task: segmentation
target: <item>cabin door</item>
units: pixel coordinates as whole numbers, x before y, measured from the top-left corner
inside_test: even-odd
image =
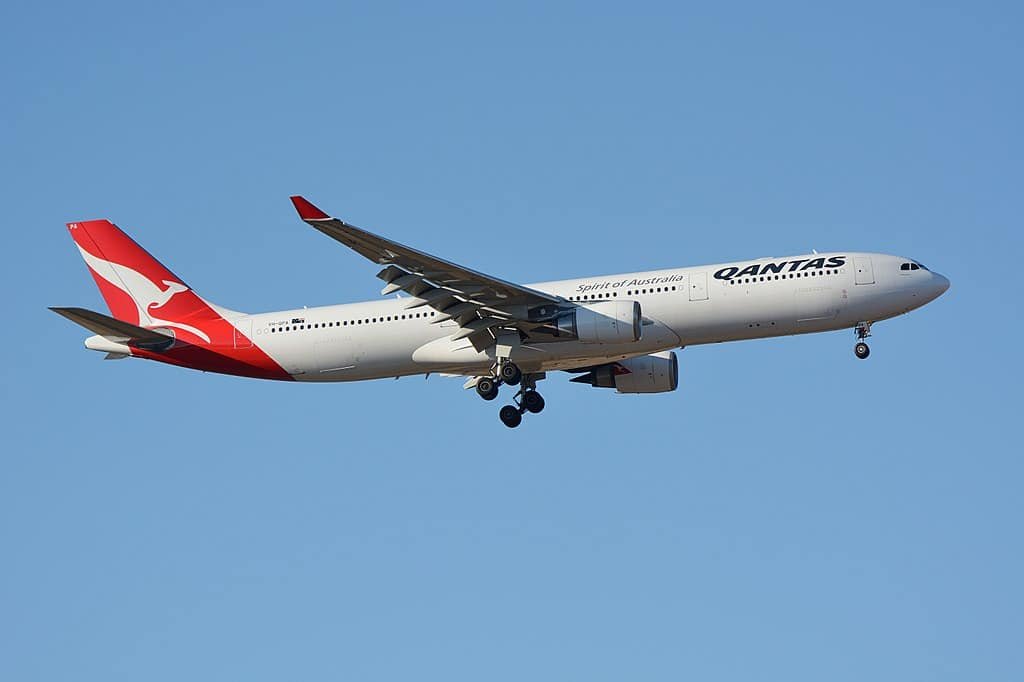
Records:
[[[857,256],[854,258],[855,276],[855,283],[859,285],[875,284],[875,279],[873,273],[872,259],[868,256]]]

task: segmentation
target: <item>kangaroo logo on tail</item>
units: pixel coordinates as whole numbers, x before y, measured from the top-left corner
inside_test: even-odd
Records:
[[[161,282],[169,288],[161,292],[161,297],[155,301],[148,304],[148,308],[159,308],[164,306],[175,294],[184,292],[190,290],[187,286],[179,282],[165,280]]]
[[[179,282],[167,280],[161,282],[168,287],[164,290],[142,274],[126,266],[99,258],[78,246],[83,258],[91,270],[113,286],[127,294],[135,304],[138,310],[138,324],[145,325],[148,319],[148,326],[177,328],[190,333],[210,344],[210,338],[206,333],[192,326],[177,322],[161,319],[152,315],[149,310],[163,307],[177,294],[189,291],[189,287]]]

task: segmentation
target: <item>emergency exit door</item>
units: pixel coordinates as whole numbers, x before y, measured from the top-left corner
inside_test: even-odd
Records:
[[[707,287],[707,272],[691,273],[689,279],[689,300],[692,301],[706,300],[708,298]]]

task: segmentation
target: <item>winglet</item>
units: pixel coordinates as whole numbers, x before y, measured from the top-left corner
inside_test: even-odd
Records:
[[[330,216],[325,213],[303,197],[299,195],[289,197],[300,216],[303,221],[312,220],[321,220],[330,219]]]

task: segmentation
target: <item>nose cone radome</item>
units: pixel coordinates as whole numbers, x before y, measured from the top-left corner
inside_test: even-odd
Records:
[[[949,289],[950,285],[949,279],[942,275],[933,272],[930,284],[930,299],[933,300],[939,297]]]

